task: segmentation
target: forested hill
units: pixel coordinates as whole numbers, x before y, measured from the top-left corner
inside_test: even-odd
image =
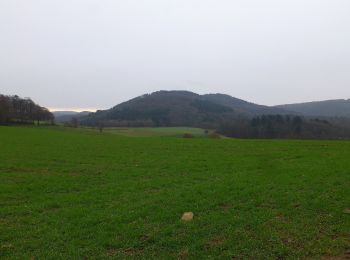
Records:
[[[332,100],[313,102],[301,103],[295,104],[291,104],[276,106],[278,108],[284,109],[296,112],[301,114],[305,116],[310,116],[333,117],[350,117],[350,99],[346,100],[342,99]]]
[[[216,127],[224,121],[236,119],[240,117],[252,117],[256,115],[269,114],[288,114],[289,112],[282,109],[259,105],[225,95],[221,94],[216,94],[200,95],[192,92],[184,91],[159,91],[151,94],[147,94],[140,96],[118,105],[108,110],[98,111],[89,115],[89,116],[82,120],[83,124],[95,125],[101,122],[108,125],[121,126],[187,126],[210,127]]]
[[[218,94],[207,94],[202,96],[203,99],[219,104],[229,107],[233,109],[238,113],[239,113],[247,115],[261,115],[266,114],[264,115],[273,114],[290,114],[290,112],[285,109],[276,107],[272,107],[261,105],[260,105],[236,98],[229,95],[222,94],[216,93]]]
[[[55,118],[55,122],[60,123],[64,122],[68,122],[72,121],[73,118],[79,119],[86,116],[90,113],[92,112],[88,111],[78,112],[74,111],[56,111],[52,112]]]

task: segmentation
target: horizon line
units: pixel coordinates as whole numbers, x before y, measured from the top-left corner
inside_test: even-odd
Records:
[[[86,112],[84,111],[91,112],[97,112],[95,111],[100,110],[102,109],[92,108],[65,108],[67,107],[63,108],[59,108],[55,107],[56,108],[48,108],[50,112],[59,112],[64,111],[81,112]]]

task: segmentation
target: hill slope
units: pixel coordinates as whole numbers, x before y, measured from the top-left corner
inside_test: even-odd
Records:
[[[222,94],[216,94],[200,95],[192,92],[184,91],[159,91],[151,94],[143,95],[120,104],[108,110],[100,111],[90,115],[82,122],[88,124],[95,124],[102,121],[112,125],[121,126],[185,126],[208,127],[215,127],[224,120],[231,120],[238,117],[246,117],[263,114],[272,114],[289,113],[280,108],[273,108],[254,104]]]
[[[55,119],[55,121],[61,123],[59,122],[64,122],[71,121],[73,117],[74,118],[81,118],[87,116],[87,115],[92,112],[86,111],[81,112],[71,111],[55,111],[51,113],[54,115]]]
[[[227,106],[235,110],[236,112],[247,115],[253,115],[274,114],[290,114],[290,111],[287,111],[284,109],[276,107],[272,107],[261,105],[260,105],[236,98],[233,97],[228,95],[217,93],[219,94],[207,94],[202,96],[202,98],[212,102]]]
[[[328,100],[324,101],[312,102],[293,104],[280,105],[275,107],[276,108],[284,109],[296,112],[306,116],[312,116],[335,117],[350,117],[350,99],[346,100],[342,99],[336,100]]]

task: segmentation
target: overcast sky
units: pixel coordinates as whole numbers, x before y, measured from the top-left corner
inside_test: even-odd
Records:
[[[0,0],[0,94],[17,94],[23,97],[30,97],[43,106],[58,109],[81,109],[106,108],[139,95],[159,90],[188,90],[200,93],[224,93],[257,103],[267,105],[339,98],[350,98],[350,0],[146,0]]]

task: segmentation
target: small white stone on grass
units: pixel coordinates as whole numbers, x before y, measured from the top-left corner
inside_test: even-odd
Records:
[[[189,221],[193,220],[193,216],[194,216],[193,212],[185,212],[182,217],[181,220],[185,221]]]

